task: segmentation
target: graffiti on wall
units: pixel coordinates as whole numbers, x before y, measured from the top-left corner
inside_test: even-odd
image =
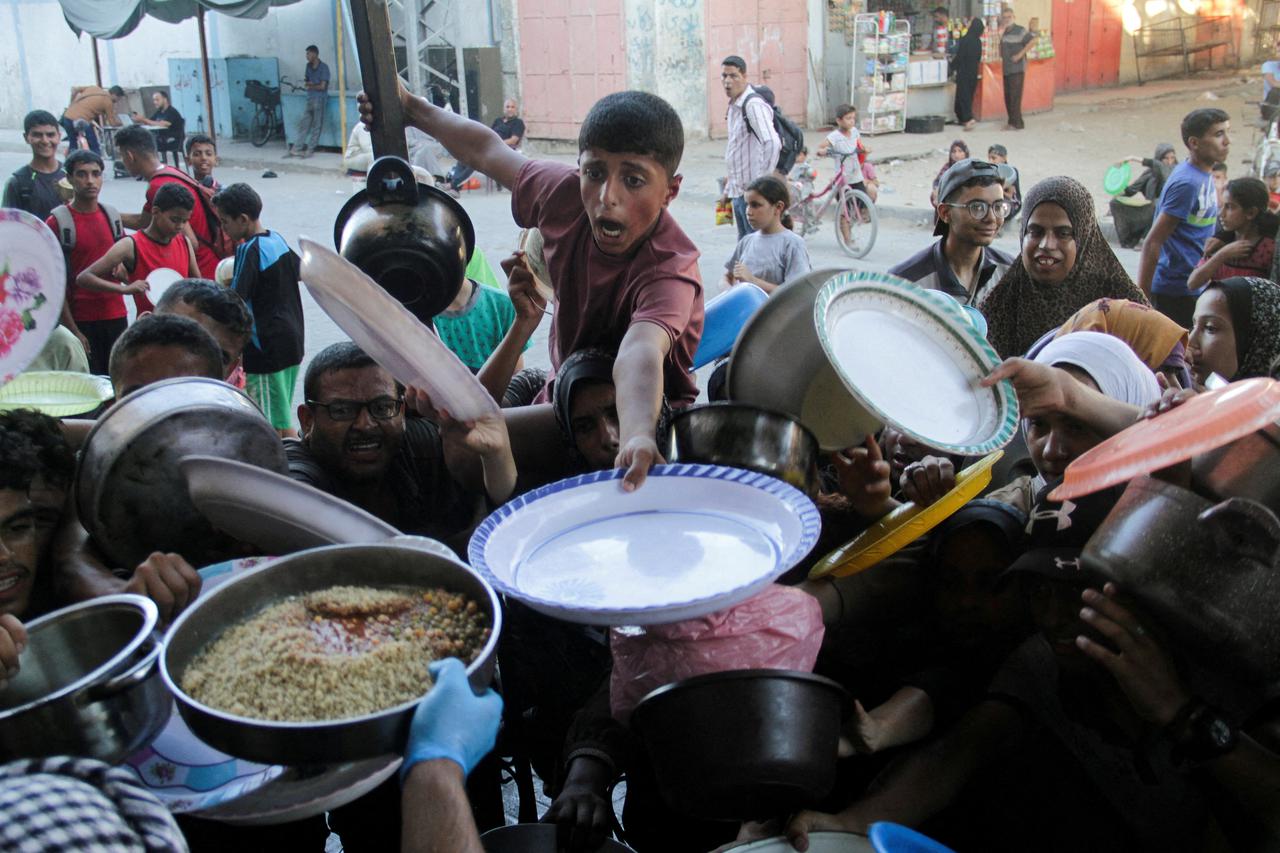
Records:
[[[703,132],[706,128],[704,9],[703,0],[626,0],[626,19],[628,86],[657,93],[670,102],[680,115],[687,133]]]

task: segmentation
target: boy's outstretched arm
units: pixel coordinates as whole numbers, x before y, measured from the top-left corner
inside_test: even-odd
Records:
[[[664,462],[657,445],[655,433],[663,397],[663,366],[671,345],[670,337],[663,328],[652,322],[642,321],[631,324],[623,339],[613,369],[620,434],[620,450],[614,465],[628,469],[623,481],[623,489],[631,491],[643,484],[649,470],[653,465]]]
[[[399,92],[406,124],[417,128],[437,139],[455,157],[509,189],[513,186],[517,173],[527,158],[511,148],[489,127],[446,110],[435,107],[424,98],[413,96],[401,83]],[[358,96],[361,118],[368,126],[372,121],[377,106],[362,91]]]

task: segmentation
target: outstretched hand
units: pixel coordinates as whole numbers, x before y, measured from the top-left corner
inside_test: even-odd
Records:
[[[846,497],[855,511],[864,518],[877,519],[885,514],[890,508],[892,489],[890,478],[891,469],[874,437],[869,434],[861,446],[848,448],[835,454],[833,458],[840,493]]]
[[[16,675],[19,670],[19,657],[26,648],[28,639],[27,631],[21,621],[15,616],[11,614],[1,614],[0,619],[0,689],[7,685],[7,679]]]
[[[666,463],[653,436],[638,436],[627,441],[620,450],[615,461],[615,467],[627,469],[622,481],[622,489],[628,492],[635,491],[643,484],[650,470],[654,465]]]
[[[900,479],[900,487],[905,498],[920,507],[925,507],[931,505],[951,491],[956,486],[956,473],[954,464],[949,458],[943,457],[927,456],[919,461],[906,466]]]
[[[1000,381],[1007,379],[1014,385],[1023,417],[1033,417],[1065,411],[1069,404],[1074,379],[1064,371],[1024,358],[1008,358],[979,383],[983,387],[992,387]]]
[[[364,90],[357,94],[357,103],[360,119],[368,129],[372,129],[376,117],[375,105],[370,97]],[[397,79],[398,93],[402,108],[407,112],[417,104],[418,100],[405,86],[402,80]]]

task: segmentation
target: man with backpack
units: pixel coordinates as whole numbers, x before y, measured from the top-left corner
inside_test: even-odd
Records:
[[[58,190],[58,184],[66,175],[57,158],[57,149],[62,135],[58,121],[48,110],[33,110],[24,117],[24,140],[32,151],[32,160],[12,173],[4,188],[2,206],[24,210],[43,220],[49,215],[52,209],[63,202]]]
[[[729,102],[727,114],[728,136],[725,158],[727,169],[724,198],[732,200],[739,239],[751,232],[746,216],[745,189],[756,179],[773,173],[777,167],[782,141],[774,123],[774,108],[746,81],[746,61],[732,54],[722,61],[721,81]]]
[[[113,283],[109,290],[89,284],[83,287],[76,284],[76,277],[110,249],[124,234],[120,214],[114,208],[98,201],[103,181],[103,159],[93,151],[81,149],[69,153],[64,166],[74,192],[72,201],[53,210],[46,222],[58,238],[66,259],[67,291],[62,322],[83,344],[89,359],[90,371],[96,375],[107,375],[111,348],[127,326],[127,314],[122,285]]]
[[[223,230],[211,202],[213,190],[200,184],[188,174],[163,164],[158,155],[154,136],[145,128],[134,125],[123,129],[116,134],[115,141],[119,159],[131,175],[147,180],[146,202],[140,214],[123,214],[122,219],[125,226],[137,230],[145,229],[150,224],[152,204],[158,190],[166,184],[176,183],[188,189],[195,199],[195,205],[189,222],[187,235],[195,249],[200,276],[214,280],[218,261],[234,254],[234,243]]]

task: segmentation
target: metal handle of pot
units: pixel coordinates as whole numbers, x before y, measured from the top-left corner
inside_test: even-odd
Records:
[[[1219,551],[1224,554],[1236,553],[1252,557],[1274,567],[1280,555],[1280,519],[1266,507],[1251,499],[1233,497],[1221,502],[1199,514],[1197,520],[1208,525]],[[1230,561],[1225,561],[1219,565],[1228,565]]]
[[[399,97],[399,84],[389,18],[388,0],[350,0],[353,33],[356,44],[362,79],[366,94],[374,104],[374,118],[370,131],[373,150],[376,156],[393,155],[407,160],[408,152],[404,131],[403,109]]]
[[[148,640],[152,647],[140,660],[125,672],[99,684],[91,685],[78,698],[79,704],[83,705],[111,698],[143,682],[154,673],[164,646],[154,635]]]

